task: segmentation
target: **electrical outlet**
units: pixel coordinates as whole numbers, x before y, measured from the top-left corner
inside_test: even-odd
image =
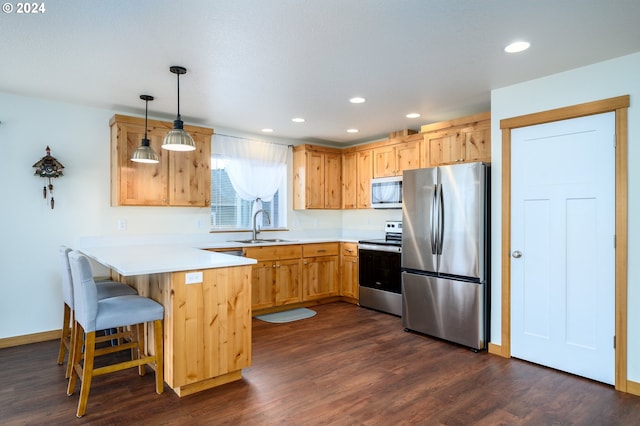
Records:
[[[185,284],[193,284],[202,283],[203,281],[203,272],[191,272],[189,273],[185,273]]]
[[[118,229],[120,231],[125,231],[127,227],[126,219],[119,219],[117,223]]]

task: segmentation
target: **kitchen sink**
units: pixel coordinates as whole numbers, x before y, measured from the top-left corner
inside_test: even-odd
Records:
[[[277,238],[273,238],[275,239],[260,239],[236,240],[232,242],[236,242],[246,244],[257,244],[272,243],[289,242],[293,242],[290,240],[283,239]]]

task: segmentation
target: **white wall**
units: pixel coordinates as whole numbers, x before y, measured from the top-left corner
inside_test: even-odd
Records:
[[[178,235],[218,241],[233,239],[229,234],[208,234],[209,208],[139,207],[110,207],[110,159],[109,120],[116,111],[0,93],[0,139],[2,171],[0,182],[0,215],[2,246],[0,257],[0,339],[59,329],[62,317],[62,300],[56,250],[61,243],[75,248],[81,237],[99,236],[135,238],[158,234],[171,236]],[[381,236],[385,218],[396,219],[400,212],[358,211],[294,211],[288,210],[289,233],[300,233],[314,237],[342,236],[343,215],[349,218],[344,234],[357,237]],[[47,144],[51,147],[51,154],[65,165],[64,176],[54,180],[55,209],[51,210],[42,197],[43,179],[34,176],[33,164],[44,156]],[[127,229],[119,232],[117,225],[120,219],[126,219]],[[225,134],[234,134],[224,129]]]
[[[640,256],[640,169],[633,166],[640,164],[640,109],[636,105],[640,97],[640,53],[631,55],[596,64],[516,85],[492,91],[491,109],[492,113],[492,212],[492,286],[491,341],[497,344],[501,344],[501,262],[501,216],[495,212],[501,212],[501,141],[500,120],[517,116],[624,95],[631,95],[628,122],[628,150],[629,162],[628,193],[629,204],[628,213],[629,222],[628,311],[628,379],[640,383],[640,312],[637,308],[640,304],[640,263],[636,261]]]

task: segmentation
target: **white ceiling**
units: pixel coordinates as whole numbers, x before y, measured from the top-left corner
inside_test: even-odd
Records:
[[[168,71],[171,64],[187,67],[188,73],[180,78],[183,121],[241,133],[258,134],[263,127],[274,128],[273,137],[344,146],[385,137],[387,133],[490,109],[490,90],[640,51],[640,1],[636,0],[137,0],[47,0],[42,14],[1,13],[0,18],[0,91],[110,108],[121,113],[144,114],[144,103],[138,95],[151,94],[157,99],[149,104],[150,116],[173,120],[176,110],[176,76]],[[502,50],[507,43],[523,39],[532,43],[528,52],[508,55]],[[349,104],[349,97],[364,96],[368,102],[358,105]],[[422,114],[417,120],[404,117],[410,111]],[[290,119],[301,115],[307,122],[298,125]],[[361,130],[356,134],[345,133],[351,127]]]

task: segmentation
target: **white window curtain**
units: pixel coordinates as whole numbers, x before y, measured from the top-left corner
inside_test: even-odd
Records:
[[[287,146],[271,143],[250,140],[222,135],[214,134],[213,150],[222,157],[224,165],[232,185],[239,196],[244,200],[253,201],[252,208],[252,215],[262,209],[262,201],[268,202],[272,199],[286,175]],[[257,223],[262,223],[261,212],[257,218]]]

